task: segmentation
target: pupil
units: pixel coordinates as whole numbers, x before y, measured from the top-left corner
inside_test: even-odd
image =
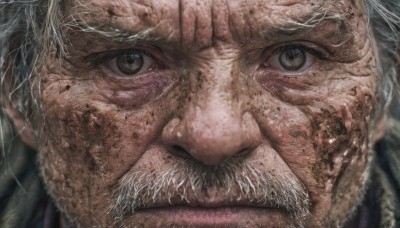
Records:
[[[135,51],[135,52],[124,54],[117,57],[116,61],[118,69],[123,73],[129,75],[139,72],[143,65],[143,58],[142,54]]]
[[[304,50],[300,48],[295,48],[286,51],[280,55],[279,59],[280,63],[286,70],[295,71],[301,69],[304,65],[306,61],[306,54]]]

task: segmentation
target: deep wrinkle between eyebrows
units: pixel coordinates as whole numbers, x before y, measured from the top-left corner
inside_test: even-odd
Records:
[[[241,40],[237,34],[234,34],[235,42],[242,44],[251,48],[263,48],[284,41],[290,41],[298,39],[304,39],[324,45],[329,49],[336,50],[339,46],[352,38],[354,34],[350,26],[348,26],[348,15],[331,10],[313,12],[298,19],[288,18],[282,18],[278,23],[265,25],[265,29],[261,29],[258,31],[252,31],[252,35],[257,33],[258,37],[251,37],[246,40]],[[96,45],[106,43],[113,45],[118,48],[121,47],[125,48],[143,44],[159,46],[173,47],[176,49],[182,48],[181,39],[176,39],[169,37],[165,37],[157,33],[157,26],[149,27],[139,31],[127,30],[118,25],[113,19],[107,22],[97,21],[91,17],[91,20],[70,22],[69,24],[76,24],[75,29],[71,29],[71,34],[68,34],[72,41],[76,36],[81,42],[82,38],[93,41],[88,45],[94,45],[86,49],[97,49]],[[334,35],[335,34],[340,34],[340,36]]]

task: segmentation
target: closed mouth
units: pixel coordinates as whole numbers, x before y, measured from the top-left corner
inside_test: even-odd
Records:
[[[240,223],[246,220],[250,220],[252,218],[264,216],[274,213],[285,213],[285,211],[276,208],[240,205],[225,205],[208,207],[183,205],[172,205],[174,206],[169,206],[146,208],[138,209],[136,212],[138,216],[143,215],[148,215],[167,224],[172,224],[180,226],[208,227],[212,227],[216,226],[221,227],[235,226]]]
[[[290,216],[290,212],[284,208],[279,208],[266,202],[260,202],[249,200],[250,199],[228,200],[230,196],[220,196],[211,198],[205,197],[198,197],[184,202],[180,201],[175,197],[172,197],[173,200],[168,202],[159,202],[143,207],[137,208],[135,212],[136,216],[150,216],[156,220],[163,221],[168,224],[172,224],[180,226],[190,226],[199,227],[220,226],[218,227],[235,226],[241,222],[255,217],[266,216],[273,214],[278,214]]]

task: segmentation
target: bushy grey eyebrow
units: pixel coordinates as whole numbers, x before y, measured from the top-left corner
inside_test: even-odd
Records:
[[[155,27],[147,28],[147,29],[135,32],[131,31],[127,31],[120,28],[109,25],[99,27],[90,25],[82,22],[79,26],[80,32],[90,33],[95,35],[102,39],[106,39],[115,42],[122,43],[126,43],[133,44],[147,42],[145,43],[158,41],[166,39],[162,37],[154,35],[153,31],[155,30]]]
[[[319,26],[325,22],[329,22],[337,24],[348,24],[348,17],[345,13],[339,12],[328,7],[321,7],[320,9],[309,14],[296,19],[290,19],[286,18],[282,19],[282,22],[277,25],[270,28],[267,28],[261,32],[265,36],[273,34],[281,34],[289,36],[292,36],[305,33]]]

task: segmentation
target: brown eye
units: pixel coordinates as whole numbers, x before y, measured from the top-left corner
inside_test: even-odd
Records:
[[[280,54],[279,59],[281,66],[285,69],[289,71],[296,71],[300,69],[305,65],[307,58],[306,52],[302,49],[298,48],[295,48],[287,50]]]
[[[292,47],[283,47],[274,52],[277,54],[272,55],[266,62],[261,65],[264,67],[268,67],[285,72],[295,72],[302,71],[306,69],[314,63],[316,56],[310,53],[306,48],[301,46],[297,47]]]
[[[149,54],[142,50],[138,49],[134,49],[123,52],[125,53],[120,54],[115,57],[107,64],[110,70],[116,74],[120,76],[132,76],[149,71],[156,67],[155,61],[153,57]]]

